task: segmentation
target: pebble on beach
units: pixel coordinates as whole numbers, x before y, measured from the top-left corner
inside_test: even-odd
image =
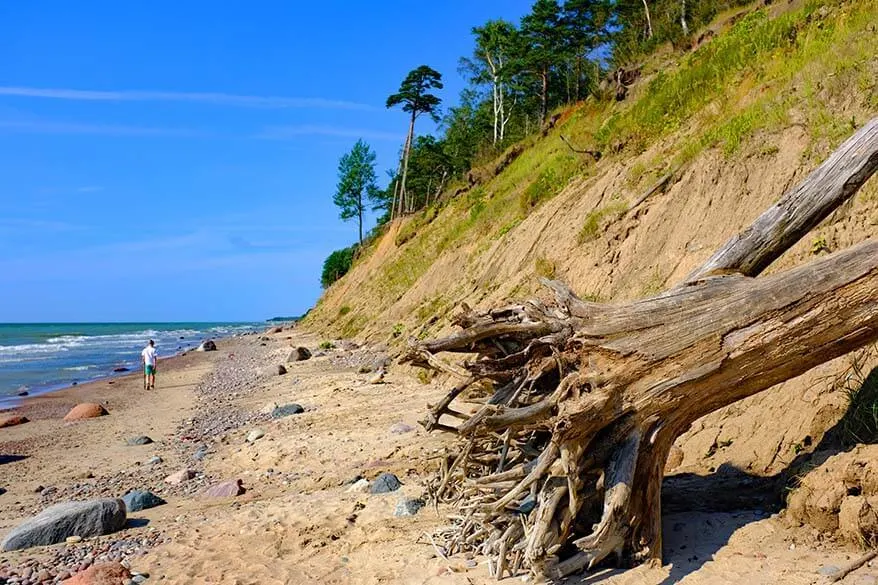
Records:
[[[284,406],[276,406],[270,413],[272,418],[276,419],[303,413],[305,410],[301,405],[294,403],[283,405]]]
[[[150,444],[154,441],[149,437],[145,435],[141,435],[127,439],[126,444],[129,446],[140,446]]]
[[[64,585],[101,585],[120,584],[131,577],[131,573],[120,562],[111,562],[92,565],[83,571],[64,581]]]
[[[246,442],[252,443],[262,438],[265,434],[263,430],[257,428],[252,430],[247,434],[246,438]]]
[[[394,511],[394,516],[399,517],[407,517],[416,515],[425,505],[424,500],[417,498],[403,498],[399,500]]]
[[[134,490],[122,496],[122,500],[125,502],[128,512],[135,512],[155,507],[161,505],[166,504],[166,501],[160,497],[147,490]]]
[[[205,496],[212,497],[233,497],[245,493],[245,489],[242,485],[242,480],[238,479],[217,483],[206,490]]]
[[[15,426],[29,422],[29,420],[27,417],[19,415],[11,415],[9,416],[4,416],[0,417],[0,428]]]
[[[370,490],[370,493],[374,494],[389,493],[398,490],[402,485],[396,475],[386,472],[379,475],[372,483]]]
[[[172,485],[179,485],[195,477],[195,472],[190,469],[183,469],[179,471],[172,474],[165,478],[165,483]]]

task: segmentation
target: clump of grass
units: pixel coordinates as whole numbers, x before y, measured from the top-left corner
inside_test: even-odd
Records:
[[[343,338],[352,338],[359,334],[365,327],[368,320],[365,316],[358,315],[354,315],[341,326],[339,332]]]
[[[829,252],[831,251],[827,242],[825,235],[821,235],[813,239],[811,246],[811,250],[810,251],[812,255],[817,255],[823,252]]]
[[[439,210],[437,205],[434,204],[427,207],[415,215],[404,224],[399,230],[395,238],[395,245],[400,246],[412,239],[424,227],[432,222],[438,216]]]
[[[601,208],[594,210],[587,215],[582,227],[577,235],[577,240],[580,245],[595,239],[604,231],[609,224],[619,219],[627,211],[628,207],[624,201],[617,200]]]
[[[525,216],[542,202],[555,196],[567,185],[571,178],[579,169],[580,164],[579,160],[568,155],[560,155],[551,160],[547,166],[541,170],[536,179],[526,187],[519,197],[519,206],[521,214]]]
[[[535,259],[535,270],[536,274],[544,278],[553,279],[556,274],[556,264],[552,261],[544,256],[537,256]]]
[[[519,217],[501,227],[497,234],[497,238],[503,237],[509,232],[520,224],[523,218]]]
[[[402,323],[398,323],[393,326],[391,333],[392,338],[397,338],[399,337],[403,334],[404,330],[404,326]]]
[[[846,395],[849,405],[847,410],[836,427],[838,433],[837,437],[845,448],[861,443],[870,444],[878,442],[878,366],[867,372],[865,366],[866,358],[870,352],[863,352],[854,356],[851,363],[851,367],[839,381],[840,388]],[[874,355],[875,347],[870,351]]]
[[[339,308],[338,315],[340,317],[347,315],[351,311],[351,307],[347,305],[344,305]]]
[[[318,348],[322,350],[330,350],[335,348],[334,344],[330,341],[329,340],[325,340],[318,345]]]
[[[663,290],[665,281],[666,280],[657,269],[655,269],[643,286],[641,290],[641,296],[645,297],[657,294]]]

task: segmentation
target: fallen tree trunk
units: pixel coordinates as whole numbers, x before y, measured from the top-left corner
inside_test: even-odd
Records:
[[[878,169],[878,118],[866,125],[802,182],[678,286],[654,297],[615,306],[583,302],[560,282],[544,281],[556,294],[551,306],[536,301],[480,313],[467,309],[455,320],[463,329],[447,338],[415,344],[404,359],[421,366],[441,369],[464,379],[438,404],[430,408],[425,428],[454,432],[463,439],[459,450],[444,461],[432,495],[457,506],[452,525],[442,531],[448,553],[465,550],[485,554],[497,579],[524,570],[553,579],[590,567],[611,555],[632,562],[661,559],[661,483],[666,459],[675,439],[699,417],[782,382],[878,338],[878,242],[870,241],[773,276],[753,278],[849,197]],[[444,364],[435,354],[444,350],[478,355],[461,369]],[[474,413],[455,406],[463,401],[483,403]]]

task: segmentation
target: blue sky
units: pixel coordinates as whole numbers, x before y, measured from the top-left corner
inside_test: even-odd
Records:
[[[441,94],[447,105],[454,103],[465,82],[457,72],[458,59],[472,51],[470,28],[498,16],[517,21],[529,8],[530,1],[447,1],[438,10],[419,2],[209,2],[198,0],[145,3],[47,0],[0,4],[0,321],[252,320],[299,313],[311,306],[320,293],[319,272],[326,254],[356,240],[356,224],[341,222],[332,201],[338,158],[361,136],[377,151],[380,176],[394,165],[406,128],[405,113],[384,109],[384,101],[410,69],[426,63],[443,73],[446,85]],[[418,131],[431,130],[429,121],[421,120]]]

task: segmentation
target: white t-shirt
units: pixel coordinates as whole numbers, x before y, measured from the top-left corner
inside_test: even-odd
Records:
[[[152,366],[156,366],[156,351],[154,346],[147,346],[142,352],[142,357],[144,361],[145,365]]]

